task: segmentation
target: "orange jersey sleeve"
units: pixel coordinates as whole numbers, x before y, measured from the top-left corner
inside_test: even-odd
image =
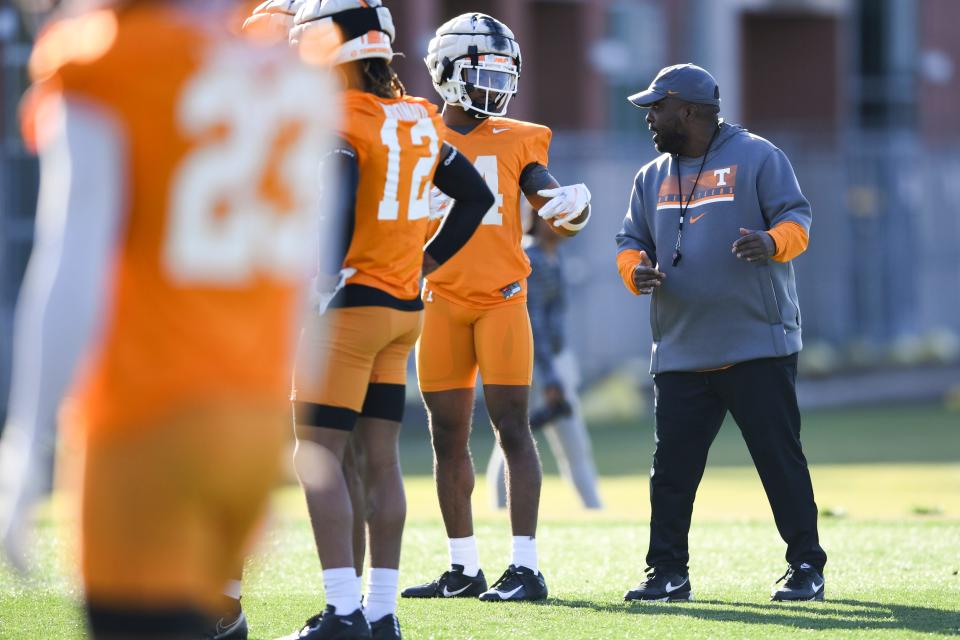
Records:
[[[775,240],[776,252],[771,259],[778,262],[787,262],[797,257],[805,251],[809,242],[809,237],[807,231],[802,225],[789,221],[784,221],[770,229],[768,233]]]
[[[491,117],[465,135],[448,129],[448,141],[472,161],[496,197],[495,205],[487,212],[480,226],[465,247],[429,276],[426,287],[440,295],[468,307],[485,308],[526,300],[526,278],[530,272],[530,263],[521,246],[523,231],[520,206],[521,200],[520,177],[525,167],[535,162],[548,167],[551,130],[543,126],[506,118]]]
[[[435,106],[422,98],[410,97],[386,99],[358,91],[348,91],[345,97],[345,120],[341,135],[356,149],[360,175],[358,187],[352,238],[343,266],[357,270],[347,283],[374,287],[403,300],[416,299],[419,292],[424,247],[429,229],[429,193],[446,130]]]
[[[315,173],[333,120],[329,84],[314,72],[296,64],[287,48],[255,48],[209,26],[210,14],[196,16],[188,3],[136,3],[75,18],[50,29],[36,47],[31,66],[41,96],[85,101],[110,117],[122,133],[125,201],[123,230],[117,244],[109,307],[99,340],[75,389],[86,424],[93,430],[148,423],[176,406],[238,400],[282,404],[286,401],[300,292],[314,256],[310,232],[315,209]],[[104,35],[95,51],[88,49],[87,35],[95,30]],[[43,144],[43,122],[38,122],[39,144]]]
[[[618,271],[624,284],[630,292],[636,295],[641,295],[633,280],[633,273],[637,266],[641,264],[643,251],[632,249],[627,249],[617,253],[617,261]]]

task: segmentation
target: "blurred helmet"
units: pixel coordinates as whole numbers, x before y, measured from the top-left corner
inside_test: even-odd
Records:
[[[483,13],[466,13],[452,19],[438,28],[435,37],[430,41],[425,62],[436,90],[447,104],[458,105],[484,116],[505,115],[510,98],[516,94],[521,66],[521,53],[512,31],[503,23]]]
[[[343,41],[335,55],[334,64],[341,64],[362,59],[379,58],[390,61],[393,57],[392,43],[395,37],[394,23],[389,9],[383,6],[381,0],[306,0],[297,13],[295,21],[296,25],[291,33],[291,42],[302,40],[304,33],[316,27],[328,28],[333,25],[337,26],[342,36]]]
[[[266,0],[256,7],[252,14],[245,21],[243,25],[243,31],[261,34],[272,35],[286,39],[294,25],[294,19],[299,8],[304,4],[305,0]]]

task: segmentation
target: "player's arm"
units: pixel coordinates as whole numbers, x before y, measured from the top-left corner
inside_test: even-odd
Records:
[[[522,172],[520,178],[521,189],[528,201],[541,217],[554,223],[551,227],[555,232],[568,237],[576,235],[587,223],[590,217],[590,204],[591,195],[587,187],[582,183],[568,186],[561,186],[544,165],[535,162],[527,165]]]
[[[442,192],[455,201],[436,234],[425,248],[424,263],[424,276],[428,274],[444,263],[465,245],[480,224],[485,214],[495,202],[494,196],[480,174],[469,160],[453,147],[444,143],[433,182]]]
[[[0,530],[7,555],[22,568],[24,559],[22,546],[26,539],[29,511],[38,498],[43,468],[53,448],[57,411],[79,362],[99,327],[109,290],[109,274],[122,219],[123,141],[111,118],[88,104],[63,100],[50,117],[42,119],[41,178],[34,246],[18,302],[15,320],[12,383],[7,422],[0,445]]]
[[[773,149],[763,162],[757,176],[757,195],[768,229],[751,230],[743,228],[739,229],[740,237],[733,242],[731,250],[739,259],[755,262],[771,259],[778,262],[787,262],[797,257],[805,251],[809,242],[809,232],[812,220],[811,206],[801,191],[793,169],[785,154],[780,149]]]
[[[354,269],[345,268],[343,264],[352,241],[355,228],[355,214],[360,175],[358,154],[352,145],[344,139],[337,139],[333,149],[321,159],[321,184],[318,243],[318,271],[310,287],[308,301],[312,309],[322,314],[336,293],[345,286],[346,280],[355,273]],[[328,189],[327,185],[336,185]]]
[[[634,181],[628,209],[621,229],[616,238],[618,250],[617,257],[618,270],[625,285],[634,295],[650,294],[661,285],[666,276],[658,267],[657,247],[645,216],[645,208],[642,196],[642,173],[638,173]]]

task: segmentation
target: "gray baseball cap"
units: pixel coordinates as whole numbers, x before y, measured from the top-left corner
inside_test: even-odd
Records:
[[[661,70],[647,89],[628,97],[629,101],[637,107],[647,107],[667,97],[673,97],[687,102],[720,106],[720,97],[718,84],[712,75],[704,69],[691,63],[686,63],[666,67]]]

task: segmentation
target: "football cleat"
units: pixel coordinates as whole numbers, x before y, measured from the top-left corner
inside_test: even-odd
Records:
[[[336,614],[334,607],[328,605],[323,612],[310,618],[300,630],[279,640],[368,640],[372,638],[370,625],[363,613],[362,609],[358,609],[349,615],[343,616]]]
[[[529,568],[511,564],[501,577],[486,591],[479,596],[479,600],[492,602],[515,601],[535,601],[545,599],[549,593],[542,573],[535,573]]]
[[[688,574],[659,569],[655,567],[648,567],[646,571],[646,579],[635,588],[627,592],[624,597],[624,601],[658,601],[662,602],[681,601],[689,601],[693,599],[691,584]]]
[[[824,601],[825,580],[822,575],[811,565],[807,563],[789,566],[786,572],[775,584],[771,596],[771,601]],[[781,582],[785,583],[779,587],[775,586]]]
[[[465,597],[478,597],[487,590],[487,583],[481,569],[475,577],[471,577],[464,574],[462,565],[454,564],[449,571],[444,572],[437,580],[424,584],[408,588],[401,593],[401,597],[408,598],[442,598]]]
[[[242,610],[237,617],[229,619],[221,618],[217,621],[214,628],[204,637],[209,640],[247,640],[248,636],[248,626],[245,614]]]
[[[372,635],[373,640],[402,640],[402,635],[397,617],[393,614],[387,614],[378,620],[371,623]]]

